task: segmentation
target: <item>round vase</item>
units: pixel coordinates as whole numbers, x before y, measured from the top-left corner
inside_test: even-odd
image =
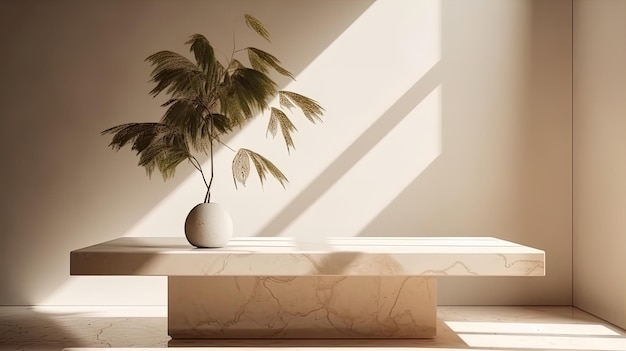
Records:
[[[220,205],[216,203],[200,203],[193,208],[188,215],[185,222],[185,236],[191,245],[201,248],[217,248],[226,246],[233,235],[233,225],[232,220],[228,212]]]

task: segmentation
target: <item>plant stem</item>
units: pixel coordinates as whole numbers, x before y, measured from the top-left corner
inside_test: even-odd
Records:
[[[218,143],[222,145],[227,148],[233,152],[236,152],[236,150],[231,147],[223,142],[219,140],[218,139]]]
[[[207,192],[205,198],[205,203],[209,203],[211,195],[210,192],[211,187],[214,177],[214,139],[214,135],[215,129],[213,117],[209,118],[209,148],[210,154],[209,152],[210,160],[210,179],[207,185],[205,178],[205,184],[207,187]]]
[[[205,203],[209,203],[210,201],[210,189],[213,181],[214,175],[214,170],[213,149],[213,139],[211,136],[210,141],[210,146],[209,144],[210,152],[210,180],[208,184],[206,184],[206,180],[205,179],[205,184],[207,187],[207,192],[205,198]],[[211,120],[211,133],[212,131],[213,124]]]
[[[211,173],[211,179],[209,183],[208,184],[205,175],[199,162],[194,156],[190,156],[190,160],[193,166],[199,171],[201,175],[205,185],[207,188],[207,192],[205,196],[204,203],[208,203],[210,199],[210,182],[212,182],[213,174],[212,170]],[[211,161],[212,163],[212,158]],[[211,167],[212,169],[212,164]]]

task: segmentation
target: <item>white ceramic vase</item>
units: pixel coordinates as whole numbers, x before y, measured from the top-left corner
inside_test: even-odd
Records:
[[[217,248],[226,246],[233,235],[233,225],[232,220],[228,212],[220,204],[214,203],[200,203],[193,208],[188,215],[185,222],[185,235],[190,244],[197,247],[204,248]]]

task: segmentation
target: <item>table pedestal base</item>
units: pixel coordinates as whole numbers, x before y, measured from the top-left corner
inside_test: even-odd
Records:
[[[199,339],[216,338],[430,338],[436,335],[436,277],[400,276],[330,276],[286,277],[170,276],[168,280],[168,328],[170,337]]]

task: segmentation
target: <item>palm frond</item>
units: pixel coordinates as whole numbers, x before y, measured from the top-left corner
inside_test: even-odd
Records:
[[[126,145],[132,143],[131,150],[134,150],[139,156],[139,161],[138,165],[144,167],[149,177],[157,167],[165,179],[172,177],[175,169],[178,164],[190,156],[185,137],[181,132],[171,126],[161,123],[128,123],[109,128],[100,134],[114,134],[110,146],[117,150]]]
[[[226,86],[219,90],[219,102],[221,115],[227,116],[229,123],[233,126],[239,126],[244,125],[245,121],[253,116],[252,110],[250,108],[246,103],[241,101],[240,97],[232,87],[233,86]]]
[[[222,114],[216,113],[210,113],[204,118],[210,119],[213,125],[214,131],[212,137],[215,138],[222,134],[228,133],[232,130],[235,125],[232,125],[232,121],[226,116]],[[211,124],[207,123],[204,125],[208,128]],[[204,134],[203,133],[203,137],[208,137],[208,133]]]
[[[185,43],[190,46],[190,51],[194,53],[195,59],[199,66],[205,74],[207,84],[211,87],[213,87],[217,85],[221,79],[224,69],[223,65],[218,61],[214,53],[214,49],[206,37],[200,34],[195,34]]]
[[[222,114],[230,117],[234,124],[241,124],[247,120],[255,116],[255,114],[268,108],[268,102],[272,97],[276,95],[276,83],[264,73],[250,68],[240,67],[233,72],[224,82],[224,85],[220,89],[220,106]]]
[[[305,96],[293,92],[287,91],[278,91],[280,99],[287,99],[301,109],[307,119],[313,123],[316,123],[316,121],[322,121],[321,117],[323,114],[324,109],[314,100]]]
[[[210,144],[213,139],[218,139],[219,135],[231,132],[233,127],[232,122],[228,117],[222,114],[209,112],[205,114],[205,109],[194,102],[183,99],[172,99],[164,104],[169,106],[161,121],[165,124],[173,127],[183,133],[194,150],[201,152],[207,152]]]
[[[279,73],[290,78],[295,79],[293,75],[287,70],[280,65],[280,61],[274,56],[262,50],[251,47],[247,47],[248,56],[249,60],[253,68],[264,73],[268,73],[268,67],[271,67]]]
[[[202,169],[191,152],[213,152],[212,146],[222,143],[221,136],[244,124],[250,119],[270,108],[269,103],[278,93],[280,108],[272,107],[267,132],[276,137],[279,127],[289,153],[295,147],[292,136],[297,129],[284,111],[297,107],[313,123],[322,120],[323,108],[315,101],[305,96],[287,91],[278,91],[276,83],[269,76],[270,70],[293,79],[293,74],[281,66],[281,62],[271,53],[252,47],[246,49],[252,69],[233,58],[230,62],[217,60],[215,50],[207,38],[200,34],[194,34],[185,42],[194,58],[188,58],[173,51],[159,51],[145,58],[152,68],[150,79],[155,85],[150,94],[154,97],[164,92],[170,98],[161,106],[167,108],[159,123],[127,123],[107,129],[101,134],[112,134],[111,147],[117,150],[128,145],[139,157],[139,165],[145,168],[149,176],[157,169],[165,179],[172,177],[177,166],[185,160],[189,160],[204,176]],[[246,184],[253,164],[262,185],[269,174],[284,187],[288,181],[284,174],[268,159],[248,149],[240,149],[233,159],[232,168],[235,185]],[[269,42],[270,34],[261,22],[253,16],[245,14],[246,25]],[[211,182],[205,181],[209,195]],[[234,53],[242,51],[233,49]]]
[[[267,108],[269,100],[276,95],[276,83],[264,73],[248,68],[243,67],[236,70],[232,76],[232,83],[235,90],[242,100],[252,107],[252,110],[261,111]]]
[[[198,106],[189,100],[181,99],[176,99],[168,108],[161,120],[165,124],[170,125],[184,133],[196,150],[201,149],[201,131],[205,121],[203,117],[203,108]]]
[[[281,107],[287,108],[291,110],[293,108],[295,108],[295,106],[291,101],[286,95],[279,92],[279,103]]]
[[[238,182],[245,186],[250,173],[250,160],[249,155],[244,149],[240,149],[236,154],[233,159],[232,164],[232,172],[234,184],[237,189]]]
[[[282,110],[272,107],[271,109],[271,113],[267,131],[272,134],[273,137],[275,137],[277,133],[277,126],[280,125],[282,134],[285,141],[287,148],[289,154],[290,152],[290,147],[296,149],[291,136],[291,132],[297,131],[296,127]]]
[[[234,126],[232,125],[231,121],[228,117],[218,113],[209,113],[204,117],[205,121],[200,131],[199,143],[197,146],[193,145],[195,150],[207,153],[210,149],[210,145],[216,145],[216,143],[221,143],[220,138],[221,135],[226,134],[232,130]]]
[[[232,165],[233,179],[235,183],[235,187],[237,187],[237,183],[241,183],[244,187],[250,172],[250,161],[252,161],[259,176],[261,184],[263,185],[268,173],[274,177],[284,188],[288,180],[282,172],[270,161],[261,155],[250,150],[241,148],[236,154]]]
[[[155,82],[156,86],[150,91],[151,95],[156,96],[164,90],[169,94],[180,96],[185,96],[191,98],[201,94],[204,90],[205,82],[205,74],[198,66],[185,57],[177,53],[170,51],[161,51],[147,57],[146,61],[149,61],[154,68],[151,74],[151,81]]]
[[[244,14],[246,25],[269,42],[270,42],[270,34],[269,32],[260,21],[253,16],[248,14]]]
[[[194,54],[196,61],[201,69],[206,72],[208,68],[215,65],[216,60],[213,47],[212,47],[209,42],[207,38],[200,34],[193,34],[190,38],[185,44],[190,46],[190,51]]]
[[[120,149],[130,142],[134,143],[130,149],[140,152],[143,150],[158,133],[157,130],[161,127],[162,123],[127,123],[104,130],[100,135],[110,134],[114,134],[111,142],[109,146],[116,150]]]
[[[156,161],[157,166],[164,180],[174,177],[176,168],[179,164],[186,160],[190,160],[190,155],[188,151],[183,149],[168,148],[164,150],[159,155]]]

